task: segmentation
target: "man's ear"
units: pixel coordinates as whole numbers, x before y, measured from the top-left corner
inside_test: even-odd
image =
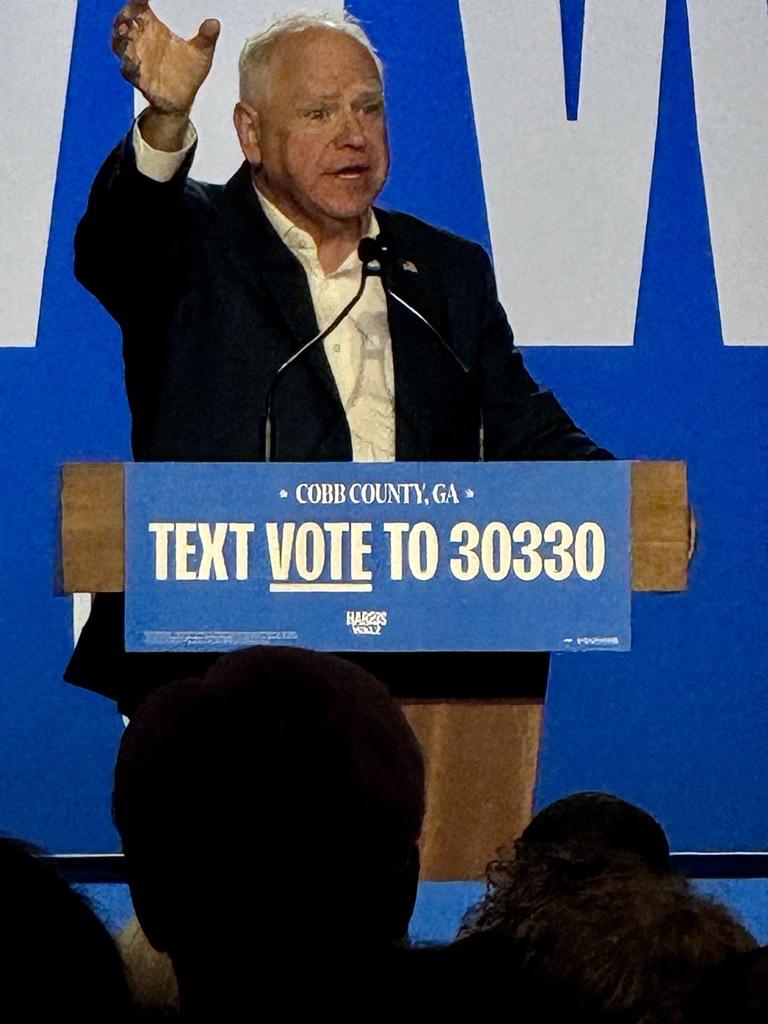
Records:
[[[259,115],[257,111],[240,100],[235,106],[233,114],[233,119],[242,152],[250,165],[256,167],[260,166],[262,161],[260,143],[260,124]]]

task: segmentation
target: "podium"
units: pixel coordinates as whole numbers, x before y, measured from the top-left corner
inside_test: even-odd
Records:
[[[498,695],[484,690],[477,697],[433,690],[417,694],[403,679],[404,654],[375,653],[368,661],[360,653],[350,655],[391,685],[396,679],[400,685],[394,688],[424,749],[427,768],[428,810],[422,842],[422,873],[426,880],[461,880],[482,877],[487,861],[508,849],[530,818],[544,699],[545,674],[525,692],[503,687]],[[61,525],[61,590],[66,593],[120,593],[125,587],[125,530],[124,513],[125,463],[72,463],[62,468]],[[687,586],[687,567],[692,544],[684,462],[637,462],[631,465],[631,588],[635,591],[681,591]],[[503,672],[506,657],[519,657],[498,652],[461,655],[477,666],[485,660],[486,671]],[[416,654],[421,663],[418,679],[429,674],[429,658],[434,665],[455,663],[456,654]]]

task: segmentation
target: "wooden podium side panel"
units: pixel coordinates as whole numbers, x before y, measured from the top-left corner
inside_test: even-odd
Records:
[[[690,512],[688,502],[686,463],[666,461],[645,462],[639,461],[632,464],[632,585],[634,591],[677,592],[686,590],[688,566],[693,544]]]
[[[122,463],[73,463],[62,466],[61,515],[62,586],[65,592],[121,592],[124,588],[124,514],[123,510],[124,472]]]
[[[432,881],[483,879],[487,862],[509,850],[530,819],[536,773],[543,706],[530,703],[458,703],[404,704],[404,711],[423,748],[427,769],[427,815],[421,843],[422,879]]]

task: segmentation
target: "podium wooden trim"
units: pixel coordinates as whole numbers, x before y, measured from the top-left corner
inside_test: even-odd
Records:
[[[424,750],[427,768],[428,811],[422,838],[422,877],[437,881],[482,878],[487,861],[508,851],[530,818],[537,767],[542,715],[541,699],[485,701],[404,701],[404,710]],[[123,463],[69,463],[62,468],[61,515],[62,591],[67,592],[121,592],[124,588]],[[632,591],[674,592],[686,589],[688,565],[692,543],[685,463],[669,461],[633,462],[631,507]]]

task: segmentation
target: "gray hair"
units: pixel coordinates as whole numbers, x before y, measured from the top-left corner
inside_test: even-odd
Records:
[[[342,17],[330,14],[301,14],[277,21],[264,31],[251,36],[246,41],[240,54],[239,65],[240,97],[244,96],[248,88],[250,78],[254,71],[260,71],[266,68],[277,42],[286,35],[299,33],[311,29],[321,28],[341,32],[353,38],[369,52],[376,66],[379,76],[383,84],[383,64],[370,39],[357,19],[346,13]]]

